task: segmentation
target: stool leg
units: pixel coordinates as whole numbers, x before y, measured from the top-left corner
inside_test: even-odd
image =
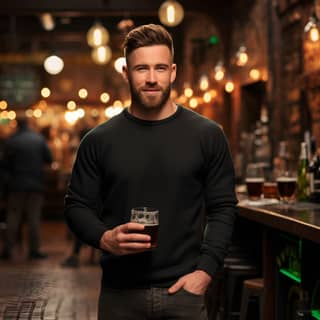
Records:
[[[263,315],[264,309],[264,295],[263,292],[259,299],[259,308],[260,316],[260,320],[263,320],[264,319]]]
[[[245,287],[242,291],[241,305],[240,312],[240,316],[239,320],[246,320],[247,316],[247,312],[249,300],[249,294]]]

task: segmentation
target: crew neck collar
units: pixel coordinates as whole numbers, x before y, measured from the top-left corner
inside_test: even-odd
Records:
[[[128,107],[124,109],[123,113],[126,118],[128,119],[136,122],[143,125],[160,125],[168,122],[173,120],[174,119],[181,113],[182,109],[183,108],[179,105],[177,105],[177,109],[176,110],[173,114],[166,118],[159,120],[147,120],[136,117],[133,115],[128,111]]]

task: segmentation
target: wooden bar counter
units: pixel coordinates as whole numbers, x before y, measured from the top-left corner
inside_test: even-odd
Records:
[[[244,200],[239,202],[239,219],[252,221],[261,228],[262,262],[262,274],[265,284],[264,320],[280,320],[285,315],[279,309],[283,308],[279,299],[279,292],[281,289],[278,281],[276,281],[279,268],[277,264],[279,260],[279,236],[283,234],[296,238],[302,248],[301,269],[301,283],[298,285],[312,291],[312,285],[320,281],[320,257],[320,204],[315,204],[307,202],[298,202],[292,205],[286,207],[281,204],[265,204],[262,199],[261,204]],[[245,230],[242,232],[250,232],[250,230]]]

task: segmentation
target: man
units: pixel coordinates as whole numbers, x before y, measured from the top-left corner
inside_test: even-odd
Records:
[[[5,164],[8,175],[8,191],[7,214],[7,239],[2,256],[2,258],[8,259],[12,257],[12,252],[22,220],[23,214],[25,211],[29,227],[29,259],[42,259],[47,257],[45,253],[40,252],[40,224],[43,202],[44,180],[43,170],[45,165],[49,165],[52,161],[52,154],[43,136],[29,128],[27,119],[20,116],[17,120],[17,132],[8,139],[5,149]]]
[[[131,105],[119,115],[102,124],[88,134],[80,145],[66,198],[65,214],[70,227],[83,241],[103,250],[101,262],[103,273],[99,304],[99,320],[148,319],[175,319],[198,320],[207,319],[203,300],[203,296],[217,269],[222,263],[231,236],[235,214],[234,173],[228,145],[222,131],[216,123],[173,103],[170,98],[171,85],[176,78],[176,66],[173,62],[173,48],[172,39],[168,32],[160,26],[151,24],[139,27],[129,32],[124,42],[124,50],[127,64],[123,71],[131,90]],[[129,222],[131,208],[146,205],[160,210],[160,224],[157,249],[150,250],[150,236],[141,233],[143,225]],[[203,232],[203,208],[206,212],[206,228]]]

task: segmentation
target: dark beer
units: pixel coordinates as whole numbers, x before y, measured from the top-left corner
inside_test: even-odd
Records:
[[[155,248],[157,247],[158,239],[159,217],[159,210],[155,209],[156,208],[144,207],[136,207],[131,210],[131,216],[130,221],[133,222],[139,223],[144,225],[144,230],[138,232],[149,235],[151,238],[150,243],[151,241],[151,248]]]
[[[281,199],[285,200],[289,200],[294,194],[296,188],[296,184],[297,180],[295,177],[281,177],[277,178],[277,183],[279,195]]]
[[[141,233],[149,235],[151,238],[151,248],[155,248],[157,247],[158,237],[158,231],[159,225],[157,224],[153,224],[155,225],[144,225],[144,229]]]
[[[263,186],[263,192],[264,198],[278,198],[277,183],[275,182],[265,182]]]
[[[245,182],[246,180],[247,191],[249,199],[254,200],[259,200],[263,192],[263,188],[264,178],[258,178],[252,177],[254,178],[246,178]]]

